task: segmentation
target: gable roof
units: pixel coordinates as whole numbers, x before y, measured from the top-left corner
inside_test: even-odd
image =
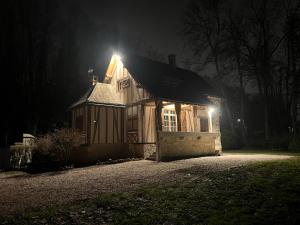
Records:
[[[100,83],[98,82],[87,91],[77,102],[73,104],[70,108],[72,108],[84,103],[98,104],[109,105],[115,105],[124,106],[124,105],[115,93],[114,87],[112,85],[104,83]]]
[[[212,96],[217,97],[217,93],[211,85],[196,73],[191,71],[176,67],[175,68],[168,64],[152,60],[148,58],[129,53],[121,57],[121,61],[135,80],[152,95],[156,98],[163,100],[175,101],[184,103],[199,104],[209,104],[213,103],[206,96]],[[124,105],[116,94],[112,85],[105,83],[98,83],[94,86],[89,88],[89,90],[76,102],[69,108],[72,108],[84,103],[124,106]],[[106,69],[107,68],[109,63],[107,63]],[[109,62],[108,58],[107,62]]]
[[[212,96],[216,96],[216,92],[208,82],[207,82],[197,74],[191,71],[179,68],[175,68],[168,64],[155,61],[144,57],[131,54],[125,54],[121,61],[135,80],[139,83],[148,91],[157,98],[176,101],[189,103],[204,104],[209,104],[210,102],[207,97],[208,95]]]

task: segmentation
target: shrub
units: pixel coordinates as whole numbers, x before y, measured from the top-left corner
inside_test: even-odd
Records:
[[[32,161],[30,169],[34,171],[42,171],[55,170],[69,166],[72,164],[70,157],[71,151],[76,147],[82,145],[82,135],[80,132],[70,129],[63,129],[57,131],[53,133],[49,133],[43,136],[38,139],[35,147],[33,150]]]

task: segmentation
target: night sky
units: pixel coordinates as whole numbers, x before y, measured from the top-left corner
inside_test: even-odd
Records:
[[[90,87],[90,69],[102,80],[112,54],[117,53],[126,57],[126,51],[167,63],[169,54],[176,54],[178,67],[193,70],[213,84],[218,89],[222,88],[221,97],[227,100],[232,112],[232,117],[244,118],[252,125],[254,120],[258,124],[249,130],[262,132],[267,126],[262,123],[261,119],[271,111],[274,118],[265,118],[265,121],[275,121],[274,126],[277,130],[274,134],[279,134],[289,126],[292,120],[290,104],[295,96],[298,73],[298,55],[300,43],[299,32],[300,9],[298,0],[291,0],[289,5],[285,0],[238,0],[220,1],[220,11],[214,9],[214,1],[207,0],[190,2],[190,0],[173,1],[169,0],[52,0],[33,0],[29,1],[4,1],[0,11],[2,32],[0,62],[5,71],[1,85],[2,96],[12,93],[11,86],[14,86],[14,92],[8,97],[3,97],[3,105],[8,109],[1,123],[4,128],[0,129],[0,144],[7,143],[5,137],[10,137],[11,143],[25,131],[32,133],[44,133],[56,126],[62,126],[67,123],[66,109]],[[223,25],[220,37],[216,37],[215,12],[220,13]],[[286,120],[278,125],[277,120],[282,121],[281,109],[286,115]],[[21,106],[12,103],[16,99],[22,99]],[[19,108],[30,109],[20,116]],[[212,36],[207,35],[207,30],[213,32]],[[264,106],[265,112],[261,109],[257,105]],[[274,109],[280,109],[275,116]],[[209,27],[201,26],[208,22]],[[203,16],[202,22],[196,21]],[[292,65],[297,64],[296,70]],[[260,31],[267,28],[266,32]]]
[[[109,1],[104,1],[90,0],[90,4],[84,4],[83,6],[88,14],[94,19],[96,23],[103,23],[110,24],[119,28],[122,35],[129,35],[142,40],[147,45],[151,45],[153,48],[166,56],[171,53],[177,54],[179,60],[183,60],[182,55],[187,55],[187,50],[184,50],[184,42],[180,34],[182,27],[182,20],[181,22],[184,7],[188,2],[188,0],[174,1],[162,1],[158,0],[146,1],[133,0],[123,1],[119,0]]]

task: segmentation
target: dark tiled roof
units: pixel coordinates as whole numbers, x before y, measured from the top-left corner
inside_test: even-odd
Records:
[[[122,55],[122,62],[134,79],[138,82],[155,97],[166,100],[175,101],[186,103],[203,104],[209,104],[211,103],[206,96],[216,96],[216,92],[208,82],[194,72],[179,68],[174,68],[168,64],[156,61],[129,53]],[[96,83],[98,84],[92,87],[75,103],[71,107],[71,108],[84,103],[122,105],[115,92],[109,84],[101,83]],[[107,69],[110,59],[107,58],[105,68]]]
[[[179,68],[175,68],[168,64],[155,61],[144,57],[138,56],[131,54],[126,55],[122,56],[122,61],[129,72],[137,82],[138,82],[147,90],[153,95],[158,98],[183,102],[190,103],[207,104],[211,102],[207,99],[207,95],[216,96],[215,91],[210,84],[194,72],[187,70]]]
[[[75,103],[70,107],[72,108],[84,103],[104,104],[115,105],[123,105],[122,103],[116,94],[113,86],[109,84],[101,83],[97,83],[97,84],[93,86]]]

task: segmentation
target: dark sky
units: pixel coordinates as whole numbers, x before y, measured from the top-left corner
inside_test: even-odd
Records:
[[[90,14],[92,18],[94,18],[96,22],[111,24],[118,27],[124,35],[128,34],[141,39],[147,45],[151,45],[155,49],[165,55],[172,53],[177,54],[179,61],[186,57],[181,56],[184,54],[183,47],[184,43],[179,33],[182,28],[182,24],[181,20],[184,7],[188,2],[188,0],[173,1],[169,0],[114,0],[107,1],[99,0],[92,0],[85,2],[86,13]]]

